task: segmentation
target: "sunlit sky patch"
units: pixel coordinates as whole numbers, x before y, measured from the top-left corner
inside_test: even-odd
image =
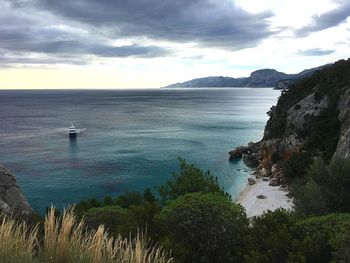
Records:
[[[0,89],[21,88],[155,88],[200,77],[211,76],[221,76],[241,77],[248,76],[252,71],[263,68],[273,68],[288,73],[296,73],[304,69],[318,66],[349,57],[350,43],[350,1],[346,0],[220,0],[179,0],[175,1],[143,0],[84,0],[79,1],[65,0],[56,1],[46,0],[0,0]]]

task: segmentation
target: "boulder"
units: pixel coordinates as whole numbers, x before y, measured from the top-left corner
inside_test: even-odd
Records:
[[[244,146],[240,146],[229,152],[230,157],[230,161],[231,160],[238,158],[241,158],[243,153],[247,153],[249,152],[249,148]]]
[[[276,164],[274,164],[271,168],[271,173],[272,175],[278,171],[279,170],[279,166]]]
[[[16,182],[16,178],[4,167],[0,165],[0,213],[7,213],[12,210],[16,210],[27,214],[32,212],[32,209],[26,199],[23,195],[19,187]]]
[[[262,156],[258,153],[254,153],[250,154],[243,153],[242,155],[243,161],[247,166],[252,167],[257,167],[259,164],[260,156]]]
[[[279,186],[280,184],[280,182],[278,178],[274,178],[270,180],[269,185],[272,186]]]
[[[268,198],[264,195],[257,195],[256,198],[261,199],[266,199]]]
[[[269,177],[270,175],[270,171],[268,169],[264,168],[262,168],[261,171],[261,175],[264,177]]]
[[[256,184],[256,180],[252,178],[248,178],[248,181],[249,185],[253,185]]]

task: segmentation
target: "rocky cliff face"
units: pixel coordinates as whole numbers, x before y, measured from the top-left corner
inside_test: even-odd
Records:
[[[230,158],[236,158],[242,156],[244,161],[249,165],[258,167],[260,172],[265,169],[267,174],[271,174],[272,167],[280,160],[288,160],[292,153],[306,150],[326,158],[337,156],[344,158],[350,158],[350,59],[340,61],[316,73],[312,76],[304,79],[296,83],[288,90],[283,92],[276,106],[272,107],[268,114],[270,117],[265,128],[264,137],[259,143],[251,143],[246,147],[240,147],[235,150],[230,152]]]
[[[338,144],[335,153],[335,155],[340,156],[344,158],[350,158],[350,89],[346,90],[340,98],[338,108],[340,112],[339,117],[339,121],[342,123],[340,136]]]
[[[10,213],[14,210],[19,211],[25,213],[31,213],[32,209],[23,195],[19,187],[16,182],[16,178],[4,167],[0,165],[0,213],[6,213],[6,214]]]

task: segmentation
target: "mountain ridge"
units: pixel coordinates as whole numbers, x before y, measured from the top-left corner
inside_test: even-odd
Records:
[[[272,69],[267,68],[258,70],[252,72],[249,77],[234,78],[225,76],[211,76],[202,78],[198,78],[183,82],[175,83],[162,88],[179,88],[202,87],[266,87],[273,87],[279,89],[285,89],[296,80],[312,75],[316,71],[320,70],[331,65],[332,64],[327,64],[321,66],[309,69],[306,69],[296,74],[288,74]]]

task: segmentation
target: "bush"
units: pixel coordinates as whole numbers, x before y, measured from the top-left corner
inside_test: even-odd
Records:
[[[350,212],[350,160],[341,158],[335,157],[332,161],[329,166],[329,170],[330,174],[328,182],[326,181],[327,185],[324,185],[325,192],[328,205],[330,211],[335,212]]]
[[[137,226],[135,221],[128,209],[125,209],[119,206],[103,206],[105,207],[92,208],[88,210],[83,213],[87,226],[92,230],[98,229],[99,226],[102,225],[107,229],[109,233],[116,237],[120,235],[127,237],[132,233],[134,237],[137,233]]]
[[[260,216],[253,218],[251,222],[250,235],[250,245],[248,249],[249,251],[245,256],[245,261],[249,263],[273,263],[286,262],[289,255],[290,247],[293,241],[293,238],[291,230],[295,221],[291,215],[284,210],[280,209],[273,211],[269,211]]]
[[[209,193],[191,193],[180,197],[170,202],[160,213],[159,219],[164,228],[164,234],[163,245],[171,247],[176,258],[183,262],[230,262],[241,259],[242,251],[245,245],[248,226],[248,221],[243,208],[239,205],[232,202],[225,197],[221,195]]]
[[[291,190],[293,194],[294,206],[295,211],[300,217],[307,216],[313,216],[324,215],[328,213],[328,209],[320,186],[312,179],[309,179],[305,185],[296,184],[292,185]]]
[[[297,223],[294,230],[294,234],[298,239],[298,243],[296,243],[295,253],[302,257],[303,262],[317,263],[340,262],[350,262],[349,246],[350,220],[350,214],[332,214],[322,217],[315,217],[304,220]]]
[[[296,179],[304,179],[306,175],[308,169],[312,163],[311,153],[304,151],[300,152],[302,153],[295,153],[297,152],[292,153],[291,157],[285,162],[281,163],[285,174],[286,179],[290,182],[291,182]]]
[[[182,195],[189,193],[199,192],[208,193],[216,193],[224,196],[229,199],[231,198],[229,194],[225,192],[223,188],[219,184],[216,177],[213,176],[209,170],[206,173],[192,164],[188,164],[184,159],[180,159],[180,173],[173,173],[173,178],[163,185],[158,188],[160,196],[162,197],[163,202],[169,200],[173,200]]]

